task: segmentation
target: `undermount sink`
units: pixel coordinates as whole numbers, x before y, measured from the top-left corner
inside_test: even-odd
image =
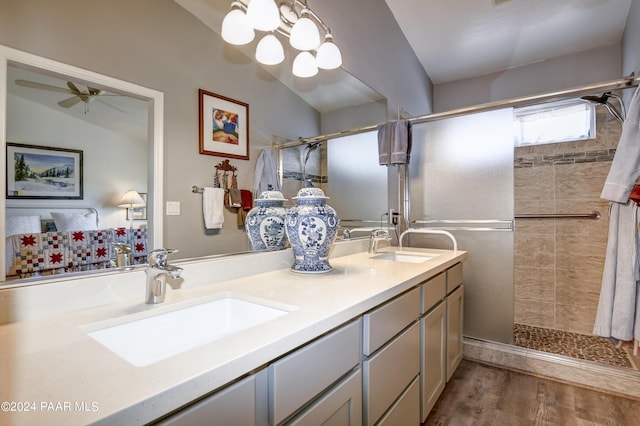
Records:
[[[411,252],[388,252],[386,253],[382,253],[371,257],[371,259],[393,261],[397,262],[412,263],[422,263],[432,259],[439,255],[432,254]]]
[[[289,313],[294,307],[264,300],[243,298],[232,295],[225,296],[189,304],[181,307],[171,306],[160,312],[155,311],[129,315],[119,323],[106,325],[107,321],[81,327],[88,335],[119,356],[135,366],[145,366],[213,341],[218,340]]]

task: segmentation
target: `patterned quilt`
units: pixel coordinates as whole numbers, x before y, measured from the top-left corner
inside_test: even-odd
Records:
[[[139,229],[116,228],[112,229],[85,231],[74,231],[21,234],[7,237],[7,276],[17,276],[21,278],[43,275],[108,268],[114,265],[112,261],[115,257],[115,251],[112,246],[114,242],[127,244],[132,249],[135,264],[146,263],[147,249],[147,228]]]

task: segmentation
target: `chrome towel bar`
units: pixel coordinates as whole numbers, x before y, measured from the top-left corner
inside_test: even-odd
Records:
[[[515,215],[515,219],[553,219],[560,218],[558,219],[567,218],[590,219],[596,220],[601,218],[601,214],[597,211],[592,211],[591,213],[577,214],[569,213],[571,214],[558,214],[554,213],[548,214],[523,214]]]

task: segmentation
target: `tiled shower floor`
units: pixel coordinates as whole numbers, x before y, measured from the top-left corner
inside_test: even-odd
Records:
[[[575,358],[597,362],[603,364],[629,368],[638,370],[637,363],[630,362],[633,356],[624,349],[617,348],[607,340],[600,337],[518,324],[514,324],[514,335],[515,345],[522,347]]]

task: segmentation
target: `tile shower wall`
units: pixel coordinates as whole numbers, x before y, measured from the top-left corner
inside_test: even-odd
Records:
[[[594,323],[598,301],[608,233],[608,202],[598,198],[605,180],[620,136],[621,125],[604,111],[597,111],[597,139],[515,148],[515,214],[554,213],[588,213],[597,209],[601,214],[600,220],[578,219],[516,219],[514,265],[514,319],[516,323],[540,327],[590,334]]]

